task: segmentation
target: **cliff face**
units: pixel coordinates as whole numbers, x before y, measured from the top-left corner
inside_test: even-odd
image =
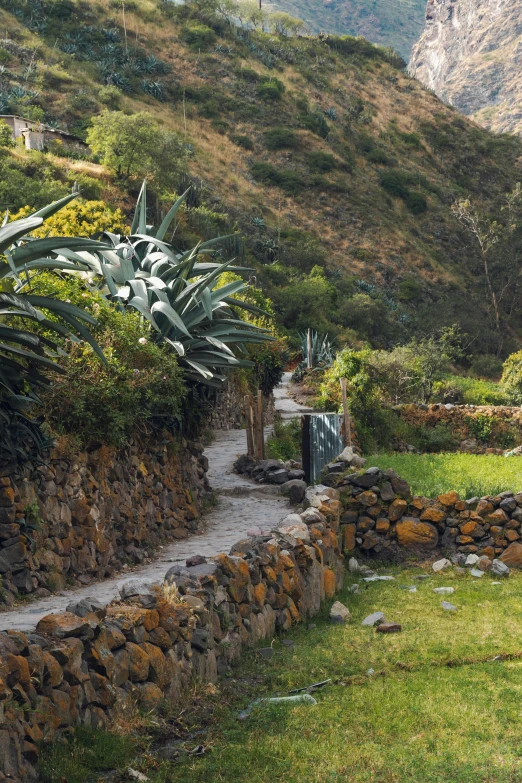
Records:
[[[263,4],[263,7],[285,11],[303,20],[309,30],[315,33],[326,33],[361,36],[376,44],[392,47],[408,60],[413,45],[422,32],[426,0],[272,0]]]
[[[437,95],[480,123],[496,131],[522,133],[522,0],[428,0],[424,32],[413,49],[410,65],[411,72],[424,84],[435,91]]]

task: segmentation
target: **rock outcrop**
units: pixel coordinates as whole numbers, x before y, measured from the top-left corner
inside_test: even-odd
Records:
[[[409,69],[419,80],[444,100],[452,104],[464,114],[471,116],[481,124],[495,131],[522,133],[522,109],[520,103],[522,92],[522,39],[522,0],[428,0],[425,31],[413,49]]]

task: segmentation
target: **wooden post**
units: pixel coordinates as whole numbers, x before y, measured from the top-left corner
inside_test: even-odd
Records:
[[[257,441],[258,459],[264,459],[264,437],[263,414],[263,397],[262,390],[259,389],[257,395]]]
[[[347,398],[347,381],[345,377],[340,380],[341,384],[342,400],[344,419],[344,439],[345,445],[351,447],[352,443],[351,430],[351,422]]]
[[[309,328],[307,332],[307,369],[312,369],[313,365],[312,344],[311,329]]]
[[[247,448],[247,452],[248,456],[255,457],[254,442],[251,399],[249,395],[244,395],[244,413],[246,426]]]

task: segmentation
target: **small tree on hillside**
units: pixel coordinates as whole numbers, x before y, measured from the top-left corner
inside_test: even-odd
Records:
[[[105,111],[93,118],[87,137],[88,144],[104,165],[114,170],[119,178],[126,179],[133,177],[151,179],[160,191],[173,189],[180,173],[187,153],[184,143],[178,135],[161,127],[148,112],[143,111],[132,115],[126,115],[123,111]]]

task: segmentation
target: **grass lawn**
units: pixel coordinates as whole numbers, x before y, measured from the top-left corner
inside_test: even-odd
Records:
[[[517,492],[522,491],[522,458],[515,457],[509,458],[493,455],[477,455],[452,453],[440,454],[403,454],[375,455],[368,457],[366,467],[376,466],[385,469],[392,468],[403,478],[410,483],[413,493],[421,496],[432,497],[450,490],[456,490],[463,499],[477,496],[494,495],[507,490]]]
[[[286,636],[294,641],[293,649],[274,641],[274,658],[265,662],[254,653],[245,654],[239,668],[202,702],[195,714],[185,713],[186,728],[205,730],[181,743],[177,761],[158,761],[150,751],[155,742],[181,736],[176,712],[159,728],[155,717],[141,731],[139,757],[120,762],[145,772],[153,783],[369,783],[512,783],[522,780],[522,723],[520,714],[522,699],[522,573],[514,573],[499,585],[488,574],[479,580],[449,573],[418,580],[411,578],[423,571],[413,568],[389,570],[397,581],[365,584],[358,596],[347,591],[352,578],[338,597],[352,610],[352,623],[343,627],[329,624],[326,611],[312,622],[315,627],[298,627]],[[244,723],[237,720],[238,713],[257,697],[286,694],[290,689],[328,678],[334,682],[316,693],[317,705],[257,707]],[[388,620],[402,623],[403,633],[384,636],[360,625],[363,618],[374,611],[383,611]],[[44,781],[66,779],[71,783],[81,783],[98,778],[65,776],[56,761]],[[448,597],[432,593],[435,586],[453,586],[456,592]],[[440,605],[445,598],[457,606],[457,612],[444,611]],[[202,756],[189,753],[200,743],[206,748]],[[400,584],[417,586],[416,594],[400,589]],[[57,745],[43,752],[47,758],[56,753]],[[61,757],[71,763],[66,745]]]

